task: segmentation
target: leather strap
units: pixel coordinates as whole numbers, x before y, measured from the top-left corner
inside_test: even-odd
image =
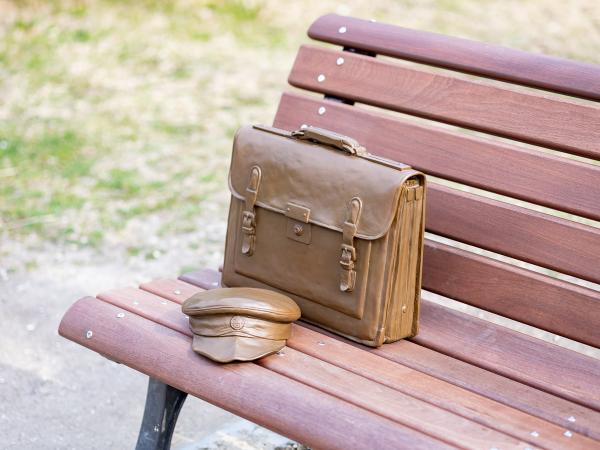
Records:
[[[343,241],[341,247],[341,256],[340,263],[341,267],[340,280],[340,290],[344,292],[351,292],[354,288],[356,281],[356,273],[354,268],[357,257],[354,245],[354,237],[356,234],[362,207],[362,201],[357,197],[353,197],[348,205],[348,210],[347,219],[344,223],[342,229],[342,237]]]
[[[281,340],[290,338],[292,328],[290,323],[282,323],[269,321],[255,317],[243,316],[236,316],[219,314],[219,315],[195,317],[190,318],[190,327],[194,334],[213,337],[231,336],[252,337],[275,340]]]
[[[249,256],[253,255],[255,244],[256,227],[255,206],[261,179],[261,171],[260,167],[255,165],[251,169],[249,182],[244,195],[245,199],[245,206],[242,215],[242,225],[241,227],[243,239],[242,244],[242,254]]]

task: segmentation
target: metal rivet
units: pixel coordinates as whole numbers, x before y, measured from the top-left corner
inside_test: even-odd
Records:
[[[537,431],[533,431],[529,434],[531,434],[531,436],[535,437],[539,437],[539,433]]]
[[[302,124],[300,127],[300,129],[304,130],[308,128],[308,125],[306,124]],[[289,207],[288,210],[289,212]]]
[[[153,429],[155,433],[156,432],[159,432],[160,430],[159,426],[157,425],[155,425]]]
[[[322,341],[319,341],[316,343],[320,346],[324,346],[326,344]]]
[[[176,295],[180,295],[182,292],[179,290],[175,290],[172,292]]]
[[[402,307],[402,313],[406,313],[407,309],[407,307],[408,306],[404,305]]]
[[[326,108],[322,106],[318,109],[318,114],[321,115],[325,114],[326,110]]]
[[[167,301],[161,301],[161,304],[166,305],[167,303]]]
[[[125,314],[121,312],[117,314],[116,317],[119,318],[124,318],[125,316]]]
[[[92,338],[93,334],[94,333],[90,330],[89,329],[86,333],[86,335],[85,335],[87,339],[88,339]]]
[[[341,26],[338,30],[338,32],[342,34],[345,33],[346,33],[347,29],[345,26]]]
[[[569,438],[572,437],[572,432],[568,430],[563,433],[564,436]]]
[[[317,78],[318,83],[319,82],[323,82],[326,78],[324,74],[319,74]]]
[[[338,59],[337,57],[336,64],[339,66],[343,65],[345,61],[343,57],[339,57]]]
[[[573,416],[571,416],[566,419],[570,422],[576,422],[576,418]]]

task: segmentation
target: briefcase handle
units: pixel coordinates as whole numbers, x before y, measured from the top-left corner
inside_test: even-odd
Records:
[[[352,155],[364,155],[367,153],[366,148],[362,146],[354,139],[344,135],[328,130],[312,126],[308,126],[292,132],[290,136],[303,140],[308,140],[330,146],[343,151]]]

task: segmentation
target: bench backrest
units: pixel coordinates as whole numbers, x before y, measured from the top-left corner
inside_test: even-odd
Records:
[[[600,183],[600,85],[600,66],[540,55],[336,15],[320,17],[309,29],[309,37],[342,46],[344,50],[310,46],[301,46],[289,78],[290,85],[326,95],[322,98],[297,92],[283,94],[273,125],[292,130],[306,124],[324,127],[355,137],[373,153],[407,163],[431,176],[428,190],[426,228],[433,236],[426,240],[423,288],[428,290],[596,347],[600,347],[600,294],[595,284],[600,282]],[[514,259],[537,266],[522,268]],[[508,262],[498,260],[497,254],[513,258]],[[474,79],[473,75],[501,81]],[[406,61],[428,64],[427,68]]]

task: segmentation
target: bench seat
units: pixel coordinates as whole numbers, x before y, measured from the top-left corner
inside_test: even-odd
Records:
[[[482,325],[480,319],[423,300],[422,329],[417,338],[373,349],[359,345],[301,323],[294,326],[292,336],[282,351],[253,363],[219,365],[195,354],[191,349],[191,334],[180,304],[195,292],[220,285],[218,271],[203,270],[174,279],[157,280],[132,288],[114,290],[81,299],[70,308],[60,325],[60,334],[107,357],[284,435],[317,448],[442,448],[448,446],[471,448],[510,448],[539,446],[545,448],[592,448],[600,446],[600,418],[597,379],[600,373],[600,361],[499,326]],[[548,355],[548,345],[556,359],[541,358],[536,355]]]

